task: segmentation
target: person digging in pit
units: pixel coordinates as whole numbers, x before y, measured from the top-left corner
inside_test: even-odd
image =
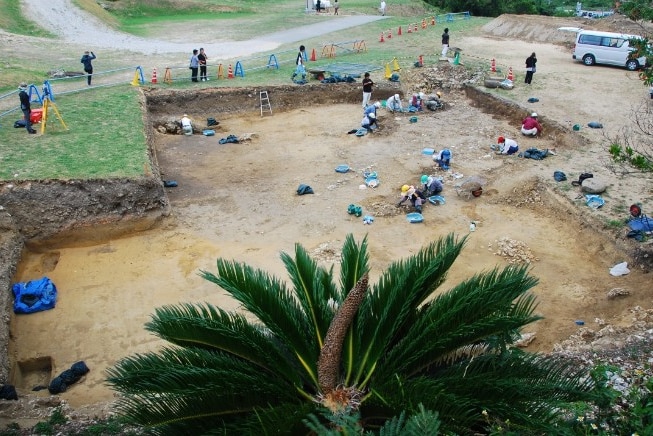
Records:
[[[413,186],[403,185],[401,189],[401,197],[400,201],[396,205],[396,207],[400,207],[406,200],[410,200],[410,201],[416,212],[421,213],[422,211],[422,206],[426,198],[422,192]]]

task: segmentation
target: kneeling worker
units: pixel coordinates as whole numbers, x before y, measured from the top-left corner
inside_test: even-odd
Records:
[[[386,109],[391,112],[401,112],[403,108],[399,94],[395,94],[389,98],[388,99],[386,103]]]
[[[526,136],[537,136],[541,133],[543,129],[541,125],[538,120],[538,114],[534,112],[529,116],[522,121],[521,133]]]
[[[400,207],[406,200],[410,200],[411,204],[415,207],[416,212],[421,213],[422,211],[422,206],[426,198],[422,192],[418,190],[413,186],[403,185],[401,189],[401,199],[396,205],[396,207]]]
[[[426,193],[426,197],[428,197],[439,194],[443,189],[443,185],[441,181],[437,178],[432,176],[422,175],[421,178],[421,182],[423,186],[422,191]]]
[[[500,136],[498,140],[497,154],[511,155],[517,152],[519,148],[518,149],[518,144],[514,140]]]
[[[181,124],[183,132],[186,135],[191,135],[193,134],[193,130],[191,121],[187,114],[184,114],[181,120]]]

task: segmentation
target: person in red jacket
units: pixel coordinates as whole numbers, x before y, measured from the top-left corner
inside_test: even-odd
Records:
[[[530,136],[536,136],[540,135],[543,129],[541,124],[539,122],[537,113],[533,112],[532,114],[524,119],[522,123],[521,132],[523,135]]]

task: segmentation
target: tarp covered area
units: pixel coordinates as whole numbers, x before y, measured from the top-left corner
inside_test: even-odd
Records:
[[[54,308],[56,303],[57,293],[56,287],[52,281],[46,277],[25,283],[21,282],[13,284],[12,289],[15,298],[14,305],[14,312],[18,314],[24,314],[37,312]]]

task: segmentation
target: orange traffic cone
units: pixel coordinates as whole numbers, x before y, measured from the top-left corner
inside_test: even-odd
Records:
[[[310,56],[310,61],[316,61],[316,52],[314,48],[312,50],[311,58]]]
[[[151,83],[153,84],[157,84],[158,83],[157,74],[156,68],[153,68]]]
[[[421,67],[422,65],[423,67],[423,55],[419,55],[419,57],[418,61]]]
[[[387,39],[391,39],[392,38],[392,34],[391,30],[388,30],[388,32]]]
[[[507,80],[514,81],[514,77],[512,67],[509,67],[508,72]]]
[[[381,33],[379,42],[383,43],[385,41],[384,39],[384,35],[382,31]]]
[[[229,64],[228,69],[228,79],[233,79],[234,77],[232,66],[233,65]]]
[[[418,31],[418,27],[417,23],[415,23],[414,28],[414,30],[412,31],[416,32]]]
[[[400,36],[402,35],[402,29],[400,25],[398,29],[397,35]]]
[[[491,61],[491,72],[495,73],[496,71],[496,62],[494,58]]]
[[[412,33],[411,27],[410,24],[407,26],[407,31],[408,33]]]
[[[422,29],[425,29],[427,25],[426,22],[426,21],[424,18],[422,21]]]
[[[431,20],[431,25],[435,25],[436,23],[436,18],[434,15]]]

